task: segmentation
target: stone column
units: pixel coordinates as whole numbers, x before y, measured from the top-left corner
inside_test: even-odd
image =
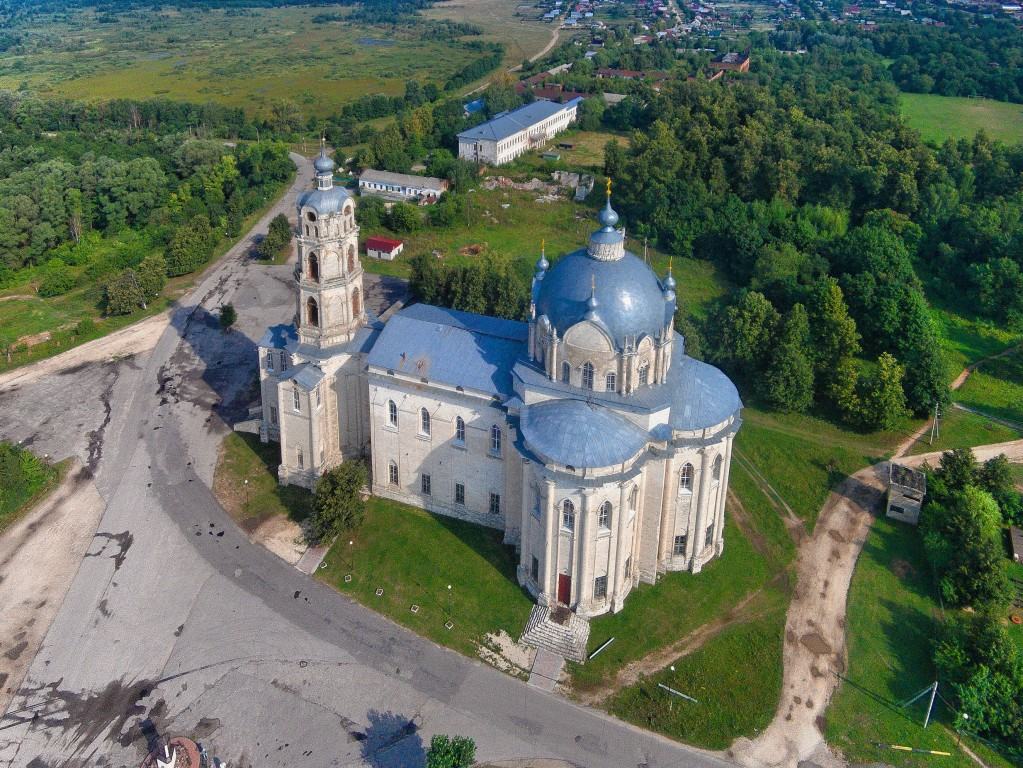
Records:
[[[714,538],[715,555],[720,555],[723,551],[724,544],[723,537],[723,533],[728,485],[732,455],[732,451],[734,434],[730,434],[726,439],[725,457],[720,489],[720,497],[717,515],[717,523]]]
[[[696,501],[697,505],[696,526],[688,531],[688,544],[687,548],[690,558],[690,570],[694,573],[698,573],[702,569],[698,559],[703,549],[702,538],[705,529],[709,502],[708,493],[710,466],[710,453],[708,447],[700,448],[701,459],[700,472],[699,495]]]
[[[530,545],[532,524],[530,520],[532,516],[532,495],[529,480],[531,473],[529,469],[530,465],[527,459],[523,461],[522,483],[520,510],[519,552],[520,560],[517,572],[517,579],[521,587],[530,576]],[[542,581],[536,585],[538,593],[542,590]]]
[[[672,489],[675,470],[675,456],[673,452],[664,463],[664,476],[663,480],[660,516],[660,523],[657,564],[658,566],[665,561],[673,543],[675,505],[673,501]]]
[[[577,593],[576,606],[577,611],[583,607],[584,601],[591,602],[593,598],[593,569],[592,565],[593,559],[590,552],[591,542],[591,502],[593,493],[592,489],[583,489],[582,496],[581,525],[577,525],[577,532],[575,549],[578,564],[574,569],[578,575],[578,584],[575,588]]]
[[[554,482],[548,478],[546,482],[545,515],[546,529],[544,579],[546,590],[547,604],[555,602],[557,598],[558,558],[560,547],[560,527],[557,523],[557,516],[559,512],[556,507]]]
[[[627,514],[628,516],[626,487],[627,483],[623,481],[620,485],[620,501],[615,528],[616,532],[613,536],[611,549],[613,553],[610,558],[609,569],[613,575],[611,582],[611,612],[619,610],[624,599],[623,555],[627,556],[632,547],[626,547],[624,542]]]

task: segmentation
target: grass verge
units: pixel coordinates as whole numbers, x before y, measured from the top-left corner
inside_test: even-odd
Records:
[[[912,127],[920,131],[924,139],[940,143],[947,139],[973,138],[979,130],[984,130],[990,137],[1008,144],[1016,144],[1023,141],[1023,105],[999,102],[988,99],[950,97],[933,94],[917,94],[903,93],[901,100],[901,112]]]
[[[694,745],[710,749],[725,749],[739,736],[753,737],[770,723],[782,689],[782,645],[788,597],[781,593],[768,589],[758,615],[750,621],[726,628],[694,652],[676,661],[674,673],[669,667],[614,695],[608,705],[609,711],[627,721]],[[671,695],[658,684],[663,684],[697,699],[697,704]]]
[[[978,366],[956,393],[956,400],[963,405],[1004,420],[1023,425],[1023,351],[1018,350],[1013,353],[986,361]]]
[[[517,561],[514,549],[502,544],[502,532],[427,512],[373,496],[368,502],[365,522],[357,532],[342,535],[329,551],[316,577],[373,610],[435,642],[474,658],[487,635],[502,630],[517,640],[531,611],[532,601],[516,582]],[[448,619],[454,624],[450,630],[444,626]]]
[[[9,493],[2,478],[0,478],[0,487],[4,488],[0,496],[0,533],[57,489],[66,477],[74,459],[68,458],[54,465],[41,460],[42,466],[46,474],[45,482],[37,489],[29,495]]]
[[[997,443],[1019,439],[1023,435],[1018,431],[992,421],[976,414],[954,408],[948,408],[940,422],[940,433],[933,443],[929,443],[930,433],[928,432],[910,448],[907,454],[912,455]]]

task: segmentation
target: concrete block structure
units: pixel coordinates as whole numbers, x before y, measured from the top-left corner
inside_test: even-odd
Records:
[[[912,524],[917,524],[926,492],[926,476],[923,472],[900,465],[891,462],[886,512],[888,517]]]
[[[370,169],[366,169],[359,176],[359,192],[361,196],[376,196],[388,200],[406,202],[438,201],[449,187],[449,182],[439,178],[389,172]]]
[[[496,166],[513,160],[524,152],[542,147],[553,137],[564,130],[576,119],[577,109],[583,99],[577,98],[560,105],[551,101],[535,101],[512,111],[497,116],[489,121],[458,134],[459,157],[478,163],[483,163]]]
[[[670,272],[661,280],[642,259],[627,251],[609,198],[588,244],[550,264],[542,251],[534,274],[528,323],[504,320],[421,304],[403,308],[384,323],[365,313],[352,198],[331,186],[333,165],[323,152],[317,162],[317,188],[301,196],[296,324],[270,328],[259,344],[263,439],[281,442],[280,482],[312,486],[323,473],[349,457],[369,457],[372,493],[502,531],[505,542],[518,548],[518,580],[542,606],[567,607],[583,618],[620,610],[633,587],[671,570],[697,572],[723,551],[725,508],[733,439],[740,426],[741,401],[733,384],[718,369],[684,355],[685,340],[673,327],[677,284]]]

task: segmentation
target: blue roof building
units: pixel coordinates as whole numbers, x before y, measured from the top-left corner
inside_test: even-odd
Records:
[[[500,530],[519,553],[518,579],[539,603],[523,639],[543,644],[546,610],[558,604],[570,607],[579,619],[621,609],[632,588],[671,570],[697,572],[722,552],[729,466],[742,405],[736,388],[720,370],[685,355],[685,340],[673,329],[678,285],[672,273],[660,277],[641,259],[629,252],[609,196],[587,245],[551,261],[542,252],[534,274],[528,320],[519,322],[421,304],[405,306],[383,322],[361,303],[362,279],[351,200],[343,199],[338,210],[301,196],[296,325],[271,326],[259,344],[264,417],[261,435],[281,443],[280,481],[312,486],[323,473],[350,456],[369,456],[374,494]],[[478,127],[494,138],[509,137],[520,122],[556,114],[557,105],[537,103]],[[569,654],[582,658],[586,632],[567,638]],[[333,192],[325,177],[314,191]]]
[[[563,104],[541,100],[535,101],[511,111],[498,115],[486,122],[458,134],[459,156],[474,162],[498,165],[509,162],[524,152],[544,146],[548,140],[567,128],[576,119],[578,106],[583,99],[577,98]]]

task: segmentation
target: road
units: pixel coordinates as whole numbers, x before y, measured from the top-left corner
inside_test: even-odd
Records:
[[[432,734],[445,731],[475,738],[480,759],[554,758],[594,768],[726,765],[719,757],[670,742],[526,685],[491,668],[431,644],[311,580],[244,536],[219,507],[210,490],[218,447],[232,420],[244,414],[255,373],[255,343],[266,326],[291,319],[294,310],[290,267],[257,264],[249,260],[247,242],[230,251],[175,310],[155,346],[120,359],[63,366],[0,383],[0,438],[26,441],[51,457],[77,456],[89,471],[106,507],[68,592],[0,725],[0,766],[125,766],[138,765],[155,737],[167,733],[193,736],[231,766],[419,766]],[[259,226],[280,210],[293,210],[295,196],[312,178],[309,162],[301,158],[297,184]],[[225,337],[216,324],[217,307],[231,300],[239,312],[238,330]]]

